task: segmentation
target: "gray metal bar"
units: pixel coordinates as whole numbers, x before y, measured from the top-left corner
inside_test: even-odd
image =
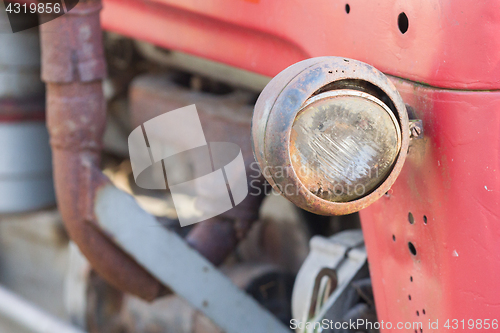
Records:
[[[99,226],[127,253],[159,280],[202,312],[227,333],[290,333],[290,331],[270,313],[259,305],[256,301],[239,289],[225,276],[220,272],[208,261],[185,243],[178,235],[164,228],[154,217],[142,210],[131,196],[107,184],[97,192],[95,210]]]
[[[4,288],[0,286],[0,315],[13,321],[31,332],[38,333],[84,333],[84,331],[74,327],[47,313],[30,303],[26,301]]]

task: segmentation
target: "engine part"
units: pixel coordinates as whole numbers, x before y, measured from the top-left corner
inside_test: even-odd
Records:
[[[275,265],[259,263],[243,263],[234,265],[222,270],[231,280],[237,286],[255,299],[265,308],[269,310],[274,315],[286,325],[288,324],[291,317],[291,299],[294,279],[294,275],[286,272]]]
[[[359,316],[367,312],[366,305],[358,305],[359,297],[354,297],[353,293],[367,284],[356,285],[352,282],[368,277],[367,257],[361,230],[349,230],[338,233],[328,239],[317,235],[311,239],[311,251],[301,268],[297,276],[292,297],[292,312],[294,320],[292,327],[297,326],[297,332],[304,332],[311,333],[315,331],[313,327],[325,319],[329,322],[342,323],[350,316]],[[335,324],[325,328],[325,332],[330,331],[338,333],[349,332],[349,330],[341,327],[336,329]],[[326,282],[331,280],[330,287]],[[371,300],[372,309],[373,311],[373,300]],[[308,327],[307,322],[313,324]]]
[[[283,195],[298,206],[314,213],[325,215],[343,215],[361,210],[380,198],[392,186],[403,166],[409,143],[409,123],[405,105],[392,83],[381,73],[369,65],[354,60],[335,57],[323,57],[302,61],[284,70],[267,85],[256,103],[253,119],[252,132],[255,156],[268,182]]]

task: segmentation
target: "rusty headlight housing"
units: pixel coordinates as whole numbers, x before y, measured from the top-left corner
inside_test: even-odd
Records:
[[[302,61],[284,70],[267,85],[256,104],[252,127],[254,152],[265,177],[274,188],[296,205],[314,213],[326,215],[341,215],[358,211],[381,197],[393,184],[403,165],[409,143],[408,117],[405,106],[396,89],[386,76],[371,66],[355,60],[335,57],[322,57]]]

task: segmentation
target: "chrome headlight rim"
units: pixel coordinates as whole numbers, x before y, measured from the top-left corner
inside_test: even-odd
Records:
[[[267,85],[256,103],[252,125],[252,136],[255,156],[268,182],[288,199],[303,209],[322,215],[343,215],[359,211],[376,201],[388,191],[401,171],[407,154],[409,139],[408,127],[409,123],[405,105],[394,85],[385,75],[373,67],[360,61],[338,57],[321,57],[306,60],[295,64],[284,70]],[[396,120],[401,136],[398,156],[389,174],[374,191],[358,199],[347,202],[334,202],[325,200],[311,193],[300,180],[291,164],[290,155],[291,130],[296,117],[304,107],[325,94],[335,94],[347,89],[352,94],[373,99],[378,104],[382,103],[385,110],[389,110]],[[354,82],[352,86],[347,87],[334,88],[336,82]],[[375,87],[377,93],[381,93],[383,98],[363,88],[364,84]],[[327,87],[334,87],[330,91]]]

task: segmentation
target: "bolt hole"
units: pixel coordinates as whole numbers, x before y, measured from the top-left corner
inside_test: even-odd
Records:
[[[414,224],[415,222],[413,214],[410,212],[408,214],[408,219],[410,224]]]
[[[411,302],[411,295],[408,295],[408,298]]]
[[[423,217],[424,224],[427,224],[428,220],[427,222],[427,217],[425,214]]]
[[[348,15],[350,12],[350,5],[348,4],[345,5],[345,10]]]
[[[422,311],[423,315],[427,314],[426,313],[424,308]]]
[[[416,312],[417,316],[421,315],[420,314],[418,310]]]
[[[396,239],[395,235],[392,235],[392,238],[395,243]]]
[[[331,71],[327,72],[331,74],[333,72]]]
[[[415,247],[412,242],[409,242],[408,245],[409,249],[411,253],[411,254],[415,256],[417,253],[417,251]]]
[[[410,281],[413,282],[413,278],[414,277],[410,276]]]
[[[398,26],[401,33],[404,34],[408,31],[409,25],[409,21],[407,15],[403,12],[399,14],[398,19]]]

